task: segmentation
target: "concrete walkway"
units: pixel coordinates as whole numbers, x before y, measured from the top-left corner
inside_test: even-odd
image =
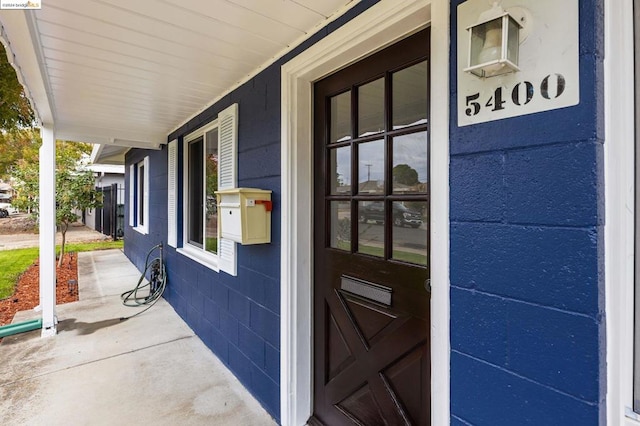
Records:
[[[132,319],[120,322],[119,317],[135,314],[137,308],[127,308],[121,304],[119,294],[134,287],[140,274],[119,249],[79,254],[79,275],[80,301],[58,306],[58,336],[43,339],[37,331],[6,337],[0,345],[0,420],[1,425],[110,425],[119,424],[144,425],[276,425],[270,416],[202,342],[163,299],[148,311]],[[37,318],[37,314],[31,311],[17,313],[14,322]]]

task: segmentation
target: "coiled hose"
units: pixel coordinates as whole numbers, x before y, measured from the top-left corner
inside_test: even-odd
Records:
[[[136,286],[132,289],[121,294],[122,303],[126,306],[133,307],[147,306],[145,309],[133,315],[126,317],[120,317],[121,321],[127,320],[143,313],[152,307],[161,297],[166,287],[167,280],[163,256],[163,245],[160,243],[149,250],[146,256],[145,263],[145,267]],[[150,259],[153,252],[159,248],[160,256]],[[149,272],[149,281],[145,283],[145,278]]]

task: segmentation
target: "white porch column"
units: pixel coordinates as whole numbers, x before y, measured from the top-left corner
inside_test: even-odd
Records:
[[[56,223],[55,218],[56,214],[55,195],[55,166],[56,161],[55,130],[52,125],[43,125],[41,129],[42,144],[39,154],[39,226],[40,260],[39,264],[40,272],[40,306],[42,310],[42,337],[54,336],[56,332],[57,320],[55,309],[56,303],[56,264],[55,245]]]

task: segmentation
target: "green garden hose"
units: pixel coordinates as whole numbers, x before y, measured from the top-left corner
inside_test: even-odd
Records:
[[[133,315],[126,317],[120,317],[121,322],[141,314],[151,308],[161,297],[166,287],[167,279],[163,256],[163,245],[161,243],[149,249],[145,261],[145,267],[136,286],[132,289],[121,294],[122,304],[129,307],[135,307],[146,306],[145,309]],[[160,255],[150,260],[152,253],[159,248]],[[144,282],[148,272],[150,278],[148,282]]]

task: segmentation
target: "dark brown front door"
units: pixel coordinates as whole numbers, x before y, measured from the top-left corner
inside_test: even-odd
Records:
[[[430,424],[430,372],[428,256],[429,192],[428,130],[429,32],[424,30],[316,83],[314,102],[314,393],[314,413],[309,423],[332,425],[352,424],[371,425]]]

